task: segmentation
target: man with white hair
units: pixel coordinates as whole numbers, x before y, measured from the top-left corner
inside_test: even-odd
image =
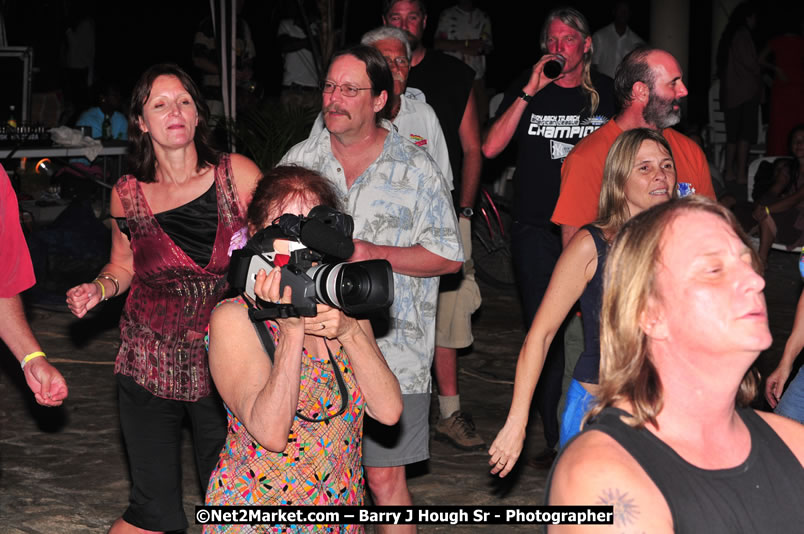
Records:
[[[424,0],[384,0],[383,23],[402,30],[408,35],[412,50],[408,92],[412,98],[427,102],[434,109],[445,135],[452,170],[456,185],[453,191],[453,202],[459,218],[459,227],[466,259],[461,274],[442,277],[440,282],[433,373],[437,382],[440,419],[435,428],[435,438],[447,442],[463,450],[477,450],[485,448],[484,440],[477,433],[470,414],[461,409],[458,380],[457,350],[472,345],[471,315],[481,304],[480,292],[474,277],[474,267],[471,257],[471,221],[482,168],[482,159],[476,101],[472,87],[475,72],[464,63],[437,50],[429,50],[423,46],[422,39],[427,22],[427,12]]]

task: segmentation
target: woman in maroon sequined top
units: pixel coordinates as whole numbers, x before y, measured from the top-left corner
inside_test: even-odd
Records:
[[[121,343],[115,366],[119,392],[121,425],[129,460],[132,485],[129,507],[109,532],[168,531],[188,528],[182,505],[180,455],[182,421],[186,415],[192,422],[194,450],[201,484],[205,488],[226,434],[225,414],[211,380],[204,342],[204,333],[211,311],[227,290],[228,249],[233,236],[245,223],[246,206],[261,172],[251,160],[235,154],[219,154],[209,144],[208,109],[192,79],[176,65],[164,64],[148,68],[133,90],[129,117],[130,167],[134,172],[121,178],[112,192],[110,210],[118,225],[113,225],[111,259],[94,281],[74,287],[67,292],[69,309],[80,318],[103,300],[130,290],[120,321]]]

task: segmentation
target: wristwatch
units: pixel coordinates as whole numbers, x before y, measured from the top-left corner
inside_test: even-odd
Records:
[[[520,98],[525,101],[529,103],[531,100],[533,96],[528,94],[523,90],[518,96],[518,98]]]
[[[468,218],[472,217],[474,213],[474,210],[470,207],[462,207],[458,209],[458,215]]]

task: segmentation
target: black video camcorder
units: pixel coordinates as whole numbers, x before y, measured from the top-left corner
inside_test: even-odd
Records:
[[[348,263],[341,261],[350,257],[354,250],[352,235],[354,223],[350,216],[327,206],[315,206],[306,217],[289,214],[282,215],[271,225],[257,232],[242,249],[233,252],[227,281],[239,292],[248,295],[261,309],[253,319],[258,320],[281,317],[316,316],[316,303],[322,303],[338,308],[351,315],[369,314],[387,307],[393,302],[393,279],[391,265],[385,260],[371,260]],[[260,268],[268,272],[277,264],[278,254],[274,247],[275,240],[287,240],[289,244],[287,262],[281,268],[280,295],[288,285],[292,290],[292,303],[288,305],[263,301],[254,295],[254,284]]]

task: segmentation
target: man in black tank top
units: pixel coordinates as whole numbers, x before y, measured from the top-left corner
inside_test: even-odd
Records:
[[[750,369],[758,354],[771,345],[764,294],[764,280],[757,272],[758,259],[732,214],[711,200],[696,195],[657,206],[632,218],[619,233],[608,255],[601,318],[600,402],[591,412],[586,429],[565,447],[548,479],[547,503],[551,505],[614,505],[613,526],[594,526],[594,532],[709,533],[800,532],[804,521],[804,426],[792,420],[747,407],[756,394],[757,381]],[[583,531],[584,526],[550,526],[548,532]]]

